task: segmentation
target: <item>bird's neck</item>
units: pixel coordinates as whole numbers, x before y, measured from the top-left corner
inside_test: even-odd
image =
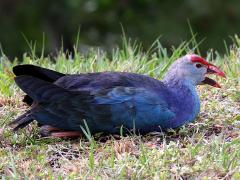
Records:
[[[171,101],[172,105],[171,106],[176,115],[176,116],[175,120],[174,118],[171,123],[172,127],[177,127],[182,125],[185,123],[190,122],[194,120],[198,114],[200,110],[200,102],[199,97],[197,93],[195,85],[193,85],[191,81],[189,81],[181,79],[181,80],[174,78],[173,78],[169,81],[166,79],[164,79],[164,83],[168,86],[171,91],[172,97],[173,97]]]

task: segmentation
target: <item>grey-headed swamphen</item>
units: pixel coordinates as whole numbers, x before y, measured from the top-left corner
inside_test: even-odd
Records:
[[[112,134],[119,133],[121,128],[138,132],[143,134],[154,131],[160,131],[172,128],[176,128],[186,123],[192,122],[198,114],[200,110],[200,101],[196,90],[196,86],[202,84],[208,84],[215,87],[221,87],[218,83],[206,76],[206,74],[215,74],[219,76],[225,77],[225,74],[217,67],[199,56],[193,54],[189,54],[180,58],[173,63],[165,75],[162,81],[143,75],[125,72],[105,72],[67,75],[32,65],[20,65],[13,68],[16,84],[27,94],[23,100],[31,106],[28,111],[10,123],[14,127],[14,131],[24,127],[34,120],[43,126],[42,131],[47,130],[45,134],[54,137],[76,136],[82,133],[82,128],[88,127],[91,133],[103,132]]]

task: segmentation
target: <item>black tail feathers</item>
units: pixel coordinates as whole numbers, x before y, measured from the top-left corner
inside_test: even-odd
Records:
[[[65,74],[48,69],[32,65],[28,64],[24,65],[18,65],[14,67],[13,68],[13,73],[17,76],[26,75],[36,77],[36,78],[44,80],[44,81],[53,82],[60,78],[61,77],[65,76]]]
[[[17,131],[18,129],[23,128],[33,121],[34,120],[31,114],[32,113],[28,111],[28,112],[25,113],[17,118],[8,124],[13,127],[13,131]]]
[[[35,77],[42,80],[49,82],[53,82],[62,77],[66,75],[65,74],[48,69],[32,65],[28,64],[24,64],[26,65],[18,65],[14,67],[13,68],[13,72],[16,76],[20,76],[25,75]],[[31,106],[33,102],[33,99],[27,95],[25,95],[23,101],[24,102],[28,105]]]

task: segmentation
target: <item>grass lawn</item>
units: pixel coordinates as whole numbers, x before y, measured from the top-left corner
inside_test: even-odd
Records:
[[[194,122],[176,130],[170,130],[165,133],[154,133],[143,136],[132,135],[127,137],[113,136],[104,137],[100,136],[88,139],[52,139],[40,137],[36,123],[31,125],[14,134],[8,124],[11,120],[24,112],[28,107],[21,102],[23,94],[14,83],[11,68],[20,62],[15,61],[11,63],[3,55],[0,66],[0,135],[0,175],[8,179],[33,178],[61,179],[66,178],[109,179],[115,178],[120,179],[133,178],[164,179],[175,178],[179,179],[192,178],[207,179],[207,177],[215,179],[224,178],[240,179],[240,39],[236,38],[232,45],[223,56],[209,50],[207,59],[220,67],[227,74],[227,79],[215,78],[222,85],[221,89],[204,86],[198,87],[201,100],[201,112]],[[30,54],[23,55],[23,65],[28,63],[38,65],[66,73],[71,73],[105,71],[126,71],[144,74],[160,79],[172,61],[192,50],[197,51],[196,45],[191,48],[192,42],[183,43],[170,53],[157,42],[148,50],[144,52],[136,45],[130,45],[125,39],[122,48],[114,49],[110,54],[94,49],[84,55],[76,51],[74,59],[61,52],[54,58],[44,57],[36,57],[32,47]]]

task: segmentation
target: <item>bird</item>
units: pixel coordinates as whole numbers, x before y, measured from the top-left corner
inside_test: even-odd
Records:
[[[20,89],[26,93],[23,101],[31,107],[22,115],[13,120],[10,124],[15,132],[21,128],[23,128],[35,120],[39,123],[41,136],[56,137],[72,137],[84,135],[87,131],[93,134],[99,133],[116,134],[122,132],[126,133],[134,131],[140,134],[145,134],[156,131],[161,132],[170,129],[174,129],[191,122],[195,120],[200,111],[200,99],[195,86],[206,84],[219,88],[221,87],[216,81],[206,76],[209,74],[214,74],[226,78],[226,76],[220,68],[210,63],[205,59],[195,54],[186,54],[172,63],[161,81],[157,79],[141,74],[126,72],[103,72],[72,74],[65,74],[30,64],[20,65],[13,67],[14,78],[15,82]]]

